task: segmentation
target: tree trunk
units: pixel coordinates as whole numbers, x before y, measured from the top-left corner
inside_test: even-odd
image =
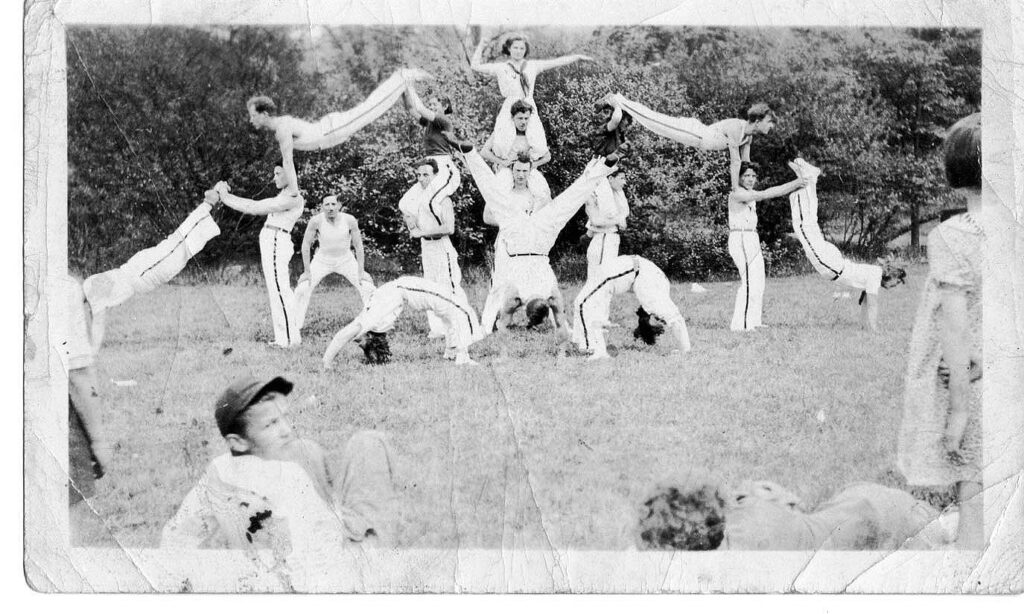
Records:
[[[911,204],[910,213],[910,245],[913,250],[919,250],[920,246],[920,223],[921,225],[919,205],[917,202]]]

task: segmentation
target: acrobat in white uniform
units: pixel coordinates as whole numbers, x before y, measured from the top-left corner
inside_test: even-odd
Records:
[[[691,346],[685,321],[678,308],[670,299],[670,283],[660,268],[648,260],[634,255],[622,255],[613,258],[600,266],[596,274],[588,280],[578,294],[574,302],[573,340],[582,351],[591,352],[594,359],[608,356],[605,343],[604,330],[608,323],[612,296],[632,291],[644,310],[664,321],[684,353],[690,351]]]
[[[505,297],[507,274],[510,258],[504,230],[499,224],[492,205],[485,203],[483,215],[484,222],[499,227],[494,246],[494,255],[490,289],[481,316],[481,324],[485,335],[493,331],[506,297]],[[538,193],[531,188],[530,184],[517,186],[513,180],[511,185],[505,185],[506,180],[499,171],[495,176],[495,181],[500,183],[500,188],[507,191],[509,204],[527,215],[532,215],[539,211],[551,201],[550,194]],[[513,179],[511,171],[508,178]],[[517,162],[513,166],[522,164]]]
[[[364,307],[375,288],[372,280],[362,267],[362,245],[357,221],[353,216],[338,211],[337,200],[324,200],[325,212],[314,216],[308,224],[302,247],[303,259],[308,268],[295,289],[296,315],[300,331],[303,326],[313,290],[327,276],[333,273],[343,276],[358,290]],[[308,253],[313,240],[318,240],[319,247],[310,262]]]
[[[345,345],[357,337],[368,332],[385,333],[392,329],[405,306],[421,311],[430,311],[437,315],[445,325],[446,357],[454,357],[457,364],[469,364],[468,346],[480,337],[480,326],[475,313],[464,296],[455,296],[440,284],[420,277],[404,276],[382,285],[376,289],[363,312],[334,336],[324,354],[323,361],[325,367],[329,367],[336,356]]]
[[[205,247],[208,241],[220,234],[220,229],[211,215],[212,205],[203,201],[176,229],[157,245],[140,251],[118,268],[87,277],[82,286],[93,315],[92,337],[96,352],[101,347],[105,329],[105,311],[123,303],[136,294],[146,293],[169,281],[182,271],[188,262]]]
[[[728,217],[729,229],[728,250],[739,272],[741,279],[737,291],[730,329],[734,331],[751,330],[762,325],[763,296],[765,287],[765,271],[764,260],[757,228],[756,201],[740,202],[730,198]]]
[[[586,226],[588,235],[592,236],[587,251],[587,280],[593,278],[602,265],[618,256],[620,241],[619,230],[625,227],[629,211],[629,205],[623,189],[623,180],[620,174],[615,174],[598,184],[592,197],[587,201],[585,209],[588,219]]]
[[[472,175],[503,236],[503,245],[497,245],[496,250],[504,247],[507,269],[502,283],[505,287],[503,304],[508,298],[520,298],[524,304],[535,298],[546,299],[560,294],[557,281],[549,261],[549,252],[564,226],[580,208],[602,179],[614,172],[614,168],[606,166],[602,157],[592,160],[578,179],[543,208],[530,214],[523,211],[522,203],[511,197],[509,192],[501,189],[491,169],[475,150],[465,155],[467,167]],[[490,331],[484,323],[485,333]]]
[[[275,185],[281,190],[277,196],[256,201],[236,196],[228,192],[229,188],[225,182],[219,182],[215,188],[226,206],[250,215],[267,216],[259,237],[262,267],[267,288],[275,340],[270,345],[285,348],[300,344],[301,340],[297,318],[294,292],[290,284],[289,264],[295,251],[291,236],[291,231],[295,223],[303,213],[305,201],[299,193],[290,193],[284,169],[278,165],[274,170]]]
[[[792,222],[794,232],[801,244],[808,259],[821,276],[849,287],[864,291],[870,295],[877,296],[882,283],[883,270],[881,266],[853,262],[843,257],[839,249],[824,238],[817,219],[818,200],[816,193],[816,183],[821,170],[798,158],[789,164],[795,172],[808,179],[808,186],[790,194]]]
[[[748,119],[732,118],[721,120],[708,126],[696,118],[674,117],[655,111],[637,102],[627,99],[620,94],[611,94],[609,98],[610,103],[629,113],[633,119],[654,133],[687,146],[709,151],[729,150],[731,160],[730,165],[731,184],[734,189],[739,186],[739,169],[742,161],[750,162],[750,148],[753,135],[767,135],[774,126],[774,114],[765,103],[757,103],[748,110]]]
[[[424,278],[440,284],[447,292],[455,295],[468,302],[463,288],[461,270],[458,261],[458,254],[450,239],[455,227],[454,207],[450,198],[444,197],[435,202],[427,199],[428,192],[424,192],[424,198],[418,204],[418,208],[402,211],[404,219],[412,237],[421,239],[421,260]],[[431,185],[436,175],[436,170],[433,164],[422,164],[417,167],[418,184],[425,189]],[[428,311],[427,315],[431,338],[444,336],[446,327],[436,314]]]

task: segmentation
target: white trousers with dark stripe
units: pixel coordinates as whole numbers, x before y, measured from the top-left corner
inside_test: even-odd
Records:
[[[267,287],[274,333],[274,343],[285,347],[300,341],[298,319],[295,312],[295,299],[289,277],[289,264],[295,249],[290,234],[278,229],[264,227],[259,236],[262,266]]]
[[[438,283],[446,290],[468,303],[468,300],[461,285],[462,278],[458,260],[458,255],[448,235],[436,240],[421,240],[421,258],[424,278]],[[427,315],[431,336],[442,336],[447,332],[447,327],[442,320],[432,312],[428,311]]]
[[[618,96],[616,101],[620,104],[621,108],[631,114],[635,121],[654,133],[690,147],[708,150],[720,150],[728,148],[728,144],[724,135],[701,122],[697,118],[674,117],[653,110],[637,102]]]
[[[361,129],[388,111],[402,96],[406,87],[406,80],[397,72],[381,84],[361,103],[349,110],[330,113],[317,122],[320,134],[310,137],[295,140],[294,148],[301,151],[320,150],[336,146],[344,142]]]
[[[303,327],[306,315],[313,291],[320,282],[327,276],[333,273],[343,276],[357,289],[364,307],[375,289],[373,282],[367,277],[360,280],[358,263],[354,255],[350,252],[339,257],[329,257],[318,252],[313,258],[310,264],[310,276],[308,280],[297,285],[294,292],[296,304],[296,314],[299,330]]]
[[[587,279],[590,280],[596,277],[601,266],[618,256],[620,241],[620,237],[618,233],[595,233],[588,246],[587,253]]]
[[[818,273],[825,278],[855,289],[864,290],[871,294],[877,294],[881,284],[882,268],[876,265],[857,263],[847,260],[836,246],[827,241],[824,237],[817,220],[818,199],[817,201],[815,180],[811,180],[807,187],[796,191],[790,195],[791,209],[791,218],[794,231],[804,250],[806,257]]]
[[[730,330],[750,330],[761,325],[763,297],[765,285],[765,274],[764,261],[757,231],[731,231],[728,240],[729,253],[738,269],[741,278],[736,297],[734,311],[730,326]]]

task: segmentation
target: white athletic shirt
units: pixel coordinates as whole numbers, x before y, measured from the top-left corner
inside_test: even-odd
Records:
[[[756,230],[757,222],[756,201],[739,202],[731,198],[729,200],[729,207],[728,222],[730,230]]]
[[[594,198],[586,203],[585,210],[588,217],[587,229],[600,229],[610,232],[615,232],[617,224],[624,223],[629,213],[628,201],[623,191],[614,191],[607,180],[603,180],[594,191]]]
[[[316,254],[334,258],[347,255],[351,252],[351,231],[346,214],[339,213],[334,223],[329,222],[325,214],[318,214],[319,221],[318,234],[319,249]]]
[[[301,195],[293,196],[289,196],[283,192],[274,197],[277,202],[285,202],[289,199],[294,200],[295,204],[293,207],[287,210],[268,214],[266,220],[266,224],[290,232],[296,222],[302,215],[304,208],[305,202]]]

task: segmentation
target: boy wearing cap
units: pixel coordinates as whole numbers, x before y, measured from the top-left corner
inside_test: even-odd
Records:
[[[184,548],[209,547],[268,547],[286,554],[365,541],[373,536],[386,540],[386,523],[381,514],[392,494],[392,474],[390,453],[381,433],[362,431],[351,437],[342,455],[341,484],[335,484],[324,453],[318,444],[295,436],[286,416],[292,383],[281,377],[266,379],[247,377],[237,380],[219,397],[214,415],[230,452],[213,459],[197,485],[188,493],[174,517],[164,527],[160,546]]]

